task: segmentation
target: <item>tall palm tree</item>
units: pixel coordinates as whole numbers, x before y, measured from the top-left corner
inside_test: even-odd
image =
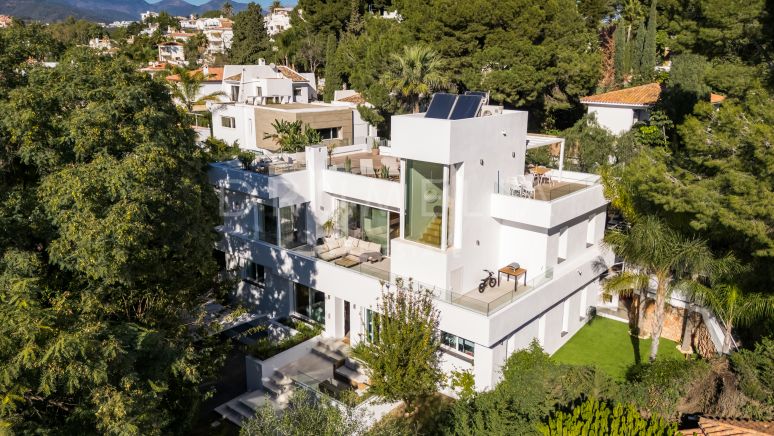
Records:
[[[191,71],[181,67],[177,66],[172,69],[172,73],[178,76],[179,80],[175,82],[170,82],[171,95],[189,112],[193,111],[194,106],[202,105],[209,101],[217,101],[220,96],[226,95],[221,91],[200,95],[201,86],[205,79],[206,79],[202,70]]]
[[[439,54],[426,45],[406,46],[401,54],[393,54],[392,58],[396,62],[392,69],[384,76],[385,85],[417,113],[420,111],[420,103],[434,91],[445,90],[451,88],[451,82],[443,73],[444,63]]]
[[[755,320],[774,315],[774,296],[757,293],[746,293],[738,285],[731,283],[715,283],[710,286],[703,286],[695,283],[690,289],[693,296],[699,303],[709,307],[724,325],[724,339],[722,353],[730,353],[732,338],[732,329],[737,325],[751,325]]]
[[[223,16],[227,18],[231,18],[233,15],[233,7],[232,3],[228,0],[226,0],[223,4],[221,10]]]
[[[715,260],[705,241],[683,235],[668,226],[661,220],[655,217],[646,215],[638,219],[628,232],[616,231],[606,234],[604,241],[617,254],[635,266],[636,270],[625,273],[616,279],[615,286],[607,285],[617,290],[647,288],[650,283],[655,284],[655,300],[654,315],[651,332],[652,341],[649,359],[653,362],[657,356],[660,336],[664,325],[665,307],[674,289],[690,287],[686,284],[701,274],[709,275],[717,272],[719,265]]]
[[[271,4],[269,8],[269,10],[272,14],[276,9],[282,8],[283,6],[280,0],[274,0]]]

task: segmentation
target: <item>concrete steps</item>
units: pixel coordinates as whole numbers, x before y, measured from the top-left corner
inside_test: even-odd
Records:
[[[259,390],[248,392],[233,399],[228,402],[217,407],[215,411],[223,417],[236,425],[241,426],[243,421],[254,417],[257,410],[268,400],[266,392]]]
[[[439,246],[441,241],[441,231],[442,221],[440,217],[434,217],[428,224],[423,234],[420,238],[420,241],[430,245]]]

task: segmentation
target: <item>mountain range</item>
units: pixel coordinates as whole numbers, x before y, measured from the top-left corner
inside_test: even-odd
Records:
[[[182,0],[162,0],[156,3],[148,3],[144,0],[0,0],[0,14],[9,15],[23,19],[50,22],[62,20],[70,16],[101,22],[132,20],[138,21],[141,13],[147,11],[164,11],[176,16],[187,16],[191,14],[198,14],[215,9],[220,9],[226,0],[212,0],[197,6]],[[246,4],[232,0],[233,9],[236,13],[246,8]]]

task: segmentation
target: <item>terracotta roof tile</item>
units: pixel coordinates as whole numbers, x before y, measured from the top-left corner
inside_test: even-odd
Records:
[[[223,80],[224,68],[222,67],[208,67],[208,74],[205,78],[205,82],[220,82]],[[176,74],[174,75],[166,76],[166,80],[176,82],[180,80],[180,76]],[[203,72],[203,68],[199,68],[199,69],[189,72],[189,76],[195,74],[198,72]]]
[[[652,83],[594,95],[582,97],[580,101],[587,104],[592,103],[612,104],[636,106],[649,106],[655,104],[659,99],[662,89],[660,83]],[[710,97],[711,104],[718,104],[725,100],[725,96],[712,93]]]
[[[740,419],[723,418],[715,417],[701,417],[699,421],[699,426],[706,436],[755,436],[774,435],[774,421],[756,421]]]
[[[294,82],[308,82],[308,80],[299,74],[295,71],[285,66],[277,66],[278,71],[285,77],[292,80]]]
[[[661,85],[658,82],[609,92],[580,98],[582,103],[600,103],[645,106],[651,105],[657,102],[661,92]]]
[[[366,100],[364,99],[360,93],[356,93],[349,96],[339,99],[338,101],[357,104],[359,105],[361,104],[365,104]]]

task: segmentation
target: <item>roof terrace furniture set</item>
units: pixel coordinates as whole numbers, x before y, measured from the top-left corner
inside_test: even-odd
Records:
[[[387,167],[388,178],[391,180],[397,180],[400,176],[400,163],[397,159],[384,157],[380,161],[381,165],[375,168],[373,159],[359,159],[359,171],[360,175],[371,177],[381,177],[381,168]],[[338,171],[344,169],[334,164],[330,168]]]
[[[322,244],[316,246],[314,249],[316,257],[320,258],[326,261],[334,261],[337,265],[349,268],[364,262],[370,262],[374,263],[382,260],[381,249],[381,244],[350,237],[344,238],[324,238]]]

